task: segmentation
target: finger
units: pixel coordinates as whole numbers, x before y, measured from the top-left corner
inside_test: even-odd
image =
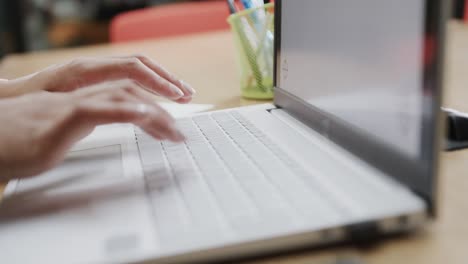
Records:
[[[121,96],[125,98],[125,100],[121,99],[117,100],[120,101],[127,101],[132,102],[136,104],[141,104],[141,101],[142,102],[146,103],[148,107],[152,107],[156,108],[155,105],[154,101],[145,96],[137,95],[135,95],[140,93],[137,91],[139,91],[143,93],[148,93],[143,90],[139,89],[133,89],[133,90],[135,94],[130,93],[131,94],[126,94]],[[168,136],[166,135],[161,131],[157,129],[151,128],[153,127],[149,125],[139,124],[135,124],[137,125],[147,133],[156,139],[161,140],[168,138]],[[167,113],[163,113],[163,114],[167,114],[170,120],[170,122],[174,122],[174,121],[171,116]],[[110,100],[115,100],[115,97]],[[109,99],[109,97],[106,98]],[[129,91],[124,91],[127,92]]]
[[[88,87],[85,89],[81,89],[69,94],[74,97],[76,101],[93,99],[94,100],[98,99],[110,101],[115,102],[121,102],[133,99],[132,103],[133,102],[137,103],[142,102],[155,108],[163,114],[167,116],[171,121],[175,121],[174,120],[171,115],[157,103],[153,94],[149,92],[142,88],[141,84],[134,81],[126,80],[118,80],[120,81],[106,82],[101,84]]]
[[[165,140],[167,137],[161,134],[161,132],[155,129],[154,129],[147,127],[140,127],[140,128],[155,139],[161,141]]]
[[[163,114],[165,115],[173,121],[175,121],[174,120],[170,114],[156,102],[156,100],[145,90],[136,88],[136,89],[132,87],[126,87],[128,88],[124,90],[134,96],[139,100],[155,108]]]
[[[146,56],[142,55],[135,55],[134,58],[136,58],[153,71],[170,82],[175,85],[179,88],[184,92],[184,98],[191,98],[196,92],[194,88],[192,86],[176,77],[168,71],[162,66],[153,60]]]
[[[148,118],[141,120],[143,121],[139,124],[141,128],[151,134],[157,134],[161,135],[161,137],[170,139],[174,141],[178,141],[184,138],[180,132],[174,134],[174,130],[179,130],[174,126],[175,121],[173,117],[163,108],[156,103],[155,101],[148,97],[148,92],[140,89],[125,89],[124,91],[129,94],[125,95],[127,100],[136,103],[143,103],[147,105],[153,113],[153,115],[148,115]],[[168,124],[173,127],[169,129],[160,126],[161,123]],[[155,122],[153,121],[160,118],[159,122]]]
[[[177,141],[182,138],[180,133],[174,133],[175,126],[168,130],[166,126],[162,126],[159,124],[170,124],[175,122],[171,115],[156,103],[154,99],[149,92],[141,88],[139,83],[127,80],[120,80],[122,81],[109,82],[73,92],[71,95],[75,97],[75,101],[84,101],[88,104],[93,103],[97,105],[103,105],[103,103],[124,103],[143,104],[149,107],[147,118],[143,118],[135,124],[147,130],[153,127],[152,131],[158,131],[159,136],[162,137]]]
[[[183,104],[189,103],[192,99],[190,96],[190,98],[184,97],[176,100],[173,100],[178,103]]]
[[[123,79],[131,79],[142,84],[143,87],[151,92],[168,98],[174,100],[184,97],[184,93],[181,89],[153,71],[136,58],[111,58],[107,59],[80,59],[68,64],[68,70],[74,73],[75,79],[74,81],[80,88],[105,81],[109,81]]]
[[[144,105],[148,107],[146,116],[138,122],[134,123],[139,126],[144,130],[148,132],[153,135],[159,136],[164,139],[168,139],[175,142],[179,142],[185,140],[184,136],[178,129],[175,124],[174,120],[171,116],[161,109],[150,105]]]
[[[184,140],[183,136],[176,128],[173,121],[162,113],[155,110],[155,108],[143,103],[134,102],[130,99],[124,102],[103,102],[102,100],[94,101],[90,100],[85,103],[81,103],[77,112],[80,120],[85,120],[90,123],[91,126],[114,123],[132,123],[149,132],[153,137],[167,139],[178,142]]]
[[[123,80],[109,81],[94,85],[86,87],[86,88],[77,90],[72,92],[71,95],[74,96],[76,101],[79,101],[87,98],[91,98],[95,99],[99,98],[103,99],[107,99],[118,102],[126,100],[126,93],[128,92],[132,94],[139,94],[140,99],[148,103],[154,104],[156,98],[153,93],[148,91],[138,82],[127,79]]]

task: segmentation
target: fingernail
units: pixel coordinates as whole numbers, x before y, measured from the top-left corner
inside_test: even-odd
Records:
[[[192,86],[185,82],[186,81],[181,80],[181,82],[184,88],[189,91],[192,95],[196,94],[196,91]]]
[[[184,96],[184,95],[183,91],[178,88],[178,87],[174,85],[170,85],[171,89],[179,96],[179,98]]]

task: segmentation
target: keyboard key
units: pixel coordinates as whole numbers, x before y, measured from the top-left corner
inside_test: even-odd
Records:
[[[150,142],[140,142],[139,140],[138,146],[140,154],[142,165],[143,167],[156,164],[164,164],[164,156],[162,147],[160,143],[154,140]]]
[[[167,240],[172,240],[171,238],[179,233],[188,232],[191,228],[191,223],[187,209],[184,205],[177,188],[173,182],[172,182],[163,189],[158,188],[149,190],[149,195],[155,217],[158,237],[163,242]]]

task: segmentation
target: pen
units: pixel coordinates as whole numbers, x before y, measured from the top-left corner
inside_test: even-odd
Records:
[[[263,3],[261,0],[243,0],[241,1],[245,9],[260,7],[264,4]]]
[[[237,10],[236,6],[234,2],[234,0],[227,0],[227,2],[229,9],[230,13],[233,14],[237,12]]]
[[[241,0],[242,4],[243,5],[245,9],[249,9],[252,8],[252,2],[249,0]]]

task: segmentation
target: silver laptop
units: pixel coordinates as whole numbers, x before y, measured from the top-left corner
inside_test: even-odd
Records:
[[[384,0],[296,0],[292,1],[276,1],[275,64],[275,101],[270,104],[203,113],[178,120],[179,127],[188,138],[183,144],[157,141],[130,125],[114,125],[98,140],[90,139],[75,146],[64,163],[53,170],[35,178],[11,182],[0,210],[0,237],[1,261],[7,263],[178,263],[228,260],[332,243],[414,230],[436,214],[436,184],[442,63],[443,19],[447,1],[401,0],[388,1]]]

